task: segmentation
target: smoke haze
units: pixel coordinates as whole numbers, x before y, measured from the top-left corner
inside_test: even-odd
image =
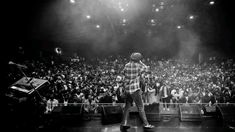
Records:
[[[214,41],[213,41],[218,33],[214,32],[208,33],[205,37],[203,33],[218,30],[213,21],[219,16],[212,17],[208,17],[212,14],[202,12],[209,9],[201,10],[205,3],[203,0],[194,0],[190,1],[184,0],[180,1],[164,0],[166,1],[157,0],[153,1],[131,0],[122,1],[108,0],[77,0],[76,3],[70,3],[69,0],[56,0],[46,3],[37,13],[37,17],[34,17],[32,27],[29,31],[31,35],[31,39],[40,40],[46,40],[54,43],[71,52],[78,52],[85,55],[120,54],[128,54],[133,51],[138,51],[142,52],[147,56],[151,56],[155,55],[160,57],[191,58],[198,54],[200,49],[209,49],[213,53],[213,49],[208,46],[205,46],[205,43],[209,43],[213,46]],[[190,20],[188,16],[193,15],[194,19]],[[158,9],[158,12],[152,10]]]

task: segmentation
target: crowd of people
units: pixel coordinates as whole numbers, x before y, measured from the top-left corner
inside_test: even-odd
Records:
[[[110,56],[106,58],[94,58],[90,60],[80,57],[73,58],[68,61],[59,61],[52,58],[43,58],[39,60],[25,60],[22,64],[27,66],[27,69],[23,69],[27,76],[47,80],[50,82],[50,86],[45,88],[46,92],[44,99],[47,104],[46,112],[50,112],[54,108],[50,106],[66,105],[76,103],[83,103],[87,111],[97,112],[97,107],[99,103],[108,103],[115,104],[124,102],[124,92],[123,73],[124,64],[129,61],[129,59],[121,56]],[[187,60],[169,59],[164,59],[160,60],[155,58],[146,58],[142,61],[149,66],[151,73],[142,75],[143,80],[141,84],[144,102],[148,104],[164,102],[164,110],[169,110],[169,103],[198,103],[196,104],[204,103],[208,104],[223,103],[235,103],[235,64],[233,59],[221,59],[212,57],[202,63],[198,64],[193,63]],[[12,69],[9,71],[8,78],[9,82],[13,82],[19,79],[23,76],[21,72]]]

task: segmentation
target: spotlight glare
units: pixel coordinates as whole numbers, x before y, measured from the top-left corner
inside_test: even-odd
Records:
[[[75,2],[75,0],[70,0],[70,3],[74,4]]]
[[[189,17],[190,20],[194,19],[194,17],[195,16],[191,15]]]
[[[87,15],[86,18],[89,19],[92,17],[89,15]]]
[[[216,3],[214,1],[210,1],[209,3],[210,5],[214,5]]]
[[[159,12],[159,8],[156,8],[155,11],[158,12]]]
[[[121,8],[121,11],[124,12],[124,10],[125,9]]]
[[[181,29],[182,27],[179,25],[178,24],[177,29]]]
[[[154,19],[151,19],[151,23],[155,23]]]
[[[100,28],[100,25],[96,25],[96,28]]]
[[[126,19],[122,19],[121,23],[123,27],[124,26],[127,24],[127,20]]]
[[[150,20],[150,25],[153,26],[157,25],[156,24],[156,21],[153,19]]]

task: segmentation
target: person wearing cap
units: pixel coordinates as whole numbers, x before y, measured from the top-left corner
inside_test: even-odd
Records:
[[[125,96],[125,105],[123,117],[120,127],[121,131],[124,130],[129,129],[130,127],[127,123],[128,118],[129,114],[129,110],[133,102],[134,101],[138,109],[139,115],[142,121],[143,121],[143,125],[145,129],[150,129],[154,127],[152,124],[151,126],[147,120],[146,115],[144,109],[144,105],[142,97],[142,91],[140,87],[140,78],[141,74],[150,72],[149,71],[149,66],[147,66],[141,61],[142,57],[141,53],[132,53],[130,57],[130,61],[126,64],[123,71],[124,77],[125,78],[124,80],[125,88],[124,86]]]

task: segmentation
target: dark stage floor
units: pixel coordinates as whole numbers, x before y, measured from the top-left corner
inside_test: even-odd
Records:
[[[34,118],[30,118],[33,120],[24,119],[30,116],[17,116],[9,114],[8,119],[4,121],[5,125],[4,125],[7,131],[27,131],[31,132],[35,131],[38,132],[120,132],[120,123],[115,123],[103,124],[101,115],[87,115],[79,116],[75,115],[61,116],[50,114],[43,116],[43,120],[37,122],[41,122],[41,125],[36,125]],[[130,113],[128,124],[132,127],[127,132],[142,132],[146,131],[153,132],[207,132],[235,132],[235,129],[227,126],[222,121],[222,119],[217,116],[207,116],[203,115],[200,121],[181,121],[177,109],[170,109],[170,111],[163,111],[160,104],[160,111],[159,120],[155,122],[149,122],[155,126],[155,128],[150,130],[144,130],[141,125],[142,125],[141,121],[137,113],[134,112]],[[20,123],[23,127],[20,128],[14,125]],[[22,122],[23,120],[27,120],[27,122]],[[35,126],[37,126],[35,130]],[[109,118],[112,119],[114,118]]]
[[[141,123],[139,119],[139,118],[134,115],[130,117],[130,119],[129,123],[131,127],[132,128],[128,129],[128,132],[142,132],[146,131],[155,132],[235,132],[235,130],[232,129],[228,127],[223,126],[221,122],[212,117],[203,117],[202,121],[200,122],[181,122],[178,117],[174,116],[168,116],[168,118],[161,117],[163,118],[160,121],[156,122],[149,122],[154,125],[155,125],[155,128],[151,130],[145,130],[141,127]],[[119,127],[120,123],[111,124],[105,125],[103,125],[100,119],[92,119],[88,121],[84,121],[81,123],[77,123],[73,122],[70,124],[65,125],[65,124],[56,124],[52,127],[53,126],[44,127],[46,128],[41,128],[40,131],[46,131],[67,132],[120,132],[120,128]]]

